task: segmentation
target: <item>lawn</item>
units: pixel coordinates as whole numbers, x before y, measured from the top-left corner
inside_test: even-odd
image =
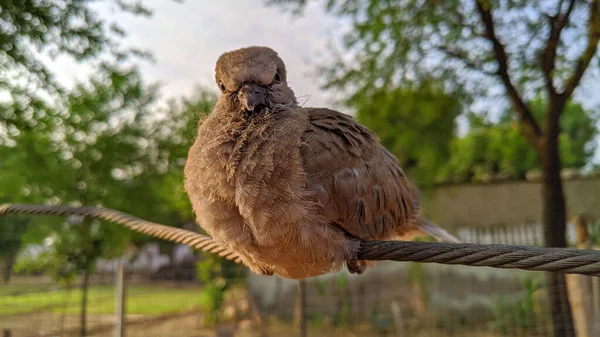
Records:
[[[21,314],[42,311],[60,313],[78,313],[80,309],[81,293],[80,289],[51,288],[32,285],[0,285],[0,316],[6,315]],[[194,309],[201,309],[206,307],[207,299],[203,290],[199,287],[189,288],[176,288],[157,285],[132,285],[128,288],[127,305],[127,314],[159,314],[183,312]],[[106,285],[91,286],[88,295],[88,314],[109,314],[114,312],[114,287]]]

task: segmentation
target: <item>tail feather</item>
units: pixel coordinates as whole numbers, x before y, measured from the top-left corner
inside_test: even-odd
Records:
[[[425,236],[429,235],[433,237],[438,241],[445,242],[460,243],[460,241],[454,236],[442,228],[427,219],[423,217],[419,217],[419,222],[416,229],[403,234],[395,239],[403,241],[411,241],[415,238],[419,236]]]
[[[423,217],[421,217],[418,227],[420,230],[442,242],[447,242],[460,243],[460,241],[454,236],[442,228]]]

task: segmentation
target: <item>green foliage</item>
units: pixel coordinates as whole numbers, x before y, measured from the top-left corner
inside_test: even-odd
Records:
[[[7,0],[2,2],[0,16],[3,28],[0,32],[0,48],[1,52],[0,72],[2,76],[0,83],[0,91],[9,92],[12,104],[0,103],[0,125],[19,128],[36,128],[41,124],[52,123],[53,114],[46,110],[47,103],[45,99],[49,97],[54,104],[62,100],[64,89],[54,78],[55,74],[42,60],[43,55],[53,58],[59,55],[66,55],[78,61],[116,60],[118,62],[126,62],[133,56],[149,57],[148,52],[121,45],[126,32],[118,22],[101,17],[90,1],[73,1],[63,0],[43,1],[21,0]],[[149,17],[152,13],[138,1],[124,0],[110,0],[114,11]]]
[[[535,327],[535,321],[536,317],[540,312],[540,305],[536,299],[544,284],[538,279],[532,278],[522,278],[523,295],[514,301],[507,302],[505,296],[499,296],[492,308],[492,312],[494,316],[494,320],[490,323],[490,328],[495,331],[500,333],[504,336],[509,336],[511,331],[508,330],[508,327],[516,327],[520,333],[531,333]]]
[[[598,130],[595,125],[600,115],[600,110],[587,110],[579,103],[570,102],[565,106],[560,120],[561,130],[559,137],[561,158],[563,167],[576,168],[581,168],[588,164],[592,158],[599,145],[594,141],[598,135]],[[533,114],[541,122],[545,116],[546,102],[539,97],[529,103]]]
[[[23,234],[27,231],[28,225],[28,221],[23,218],[15,216],[7,216],[0,218],[0,226],[2,229],[0,232],[4,235],[0,235],[0,258],[16,253],[19,249],[21,245],[21,238]]]
[[[346,291],[348,288],[348,280],[346,276],[342,274],[335,279],[335,280],[337,288],[340,291]]]
[[[490,74],[496,77],[497,62],[481,21],[481,16],[474,1],[362,0],[322,0],[325,11],[350,22],[349,30],[343,31],[342,50],[335,61],[320,67],[319,72],[326,81],[326,87],[345,89],[355,92],[375,90],[380,87],[393,87],[406,82],[426,80],[435,78],[454,87],[459,86],[474,94],[494,94],[487,91],[497,83],[490,82]],[[536,1],[494,1],[493,6],[493,15],[495,30],[503,42],[509,45],[508,53],[511,58],[510,74],[517,88],[527,98],[532,98],[543,89],[545,84],[541,67],[540,56],[546,45],[548,25],[547,16],[557,12],[558,2]],[[574,68],[581,49],[574,53],[573,46],[586,45],[590,0],[578,2],[563,30],[559,44],[556,67],[553,73],[555,83],[564,84]],[[263,0],[266,4],[300,13],[307,4],[306,0]],[[589,67],[598,67],[597,55]],[[560,1],[562,13],[566,11],[567,4]]]
[[[0,191],[0,199],[10,202],[51,203],[102,205],[126,210],[143,199],[144,193],[135,198],[131,187],[114,178],[114,171],[123,168],[143,166],[140,145],[144,136],[137,122],[143,116],[154,99],[154,89],[143,84],[136,69],[103,64],[98,72],[86,83],[80,83],[64,97],[64,103],[53,107],[45,107],[45,116],[36,115],[32,122],[47,120],[32,127],[11,127],[0,147],[3,158],[0,168],[0,179],[7,188]],[[109,227],[93,232],[87,222],[81,225],[50,218],[22,220],[12,217],[4,219],[0,232],[14,240],[11,247],[3,245],[1,251],[8,249],[18,249],[28,241],[35,243],[49,236],[55,236],[54,244],[42,257],[48,270],[57,278],[67,282],[79,273],[91,269],[95,260],[109,252],[118,252],[129,236],[128,231],[117,227]],[[29,223],[30,232],[23,234],[16,226],[24,227],[24,223]]]
[[[219,257],[215,255],[207,255],[203,260],[197,263],[198,275],[198,279],[203,285],[205,300],[205,304],[207,311],[204,322],[208,325],[212,325],[220,323],[223,319],[221,309],[226,292],[234,285],[243,282],[244,278],[243,269],[236,263]]]
[[[176,225],[193,222],[194,218],[183,188],[183,167],[201,115],[211,110],[216,99],[214,94],[201,89],[196,97],[172,103],[166,111],[154,111],[157,87],[144,83],[138,69],[131,65],[132,56],[151,57],[148,53],[121,44],[126,33],[118,23],[100,16],[90,1],[6,1],[1,5],[0,60],[0,91],[10,94],[8,99],[0,103],[0,202],[13,202],[86,205],[110,207],[146,218]],[[42,255],[20,256],[16,269],[22,272],[46,272],[62,283],[71,283],[79,274],[92,272],[98,258],[110,258],[120,255],[127,242],[143,243],[149,239],[114,225],[82,218],[12,217],[0,219],[0,257],[12,261],[19,250],[28,243],[44,243]],[[42,62],[43,57],[55,57],[60,54],[93,65],[95,71],[88,80],[76,84],[73,89],[66,89],[54,80],[53,71]],[[137,0],[109,0],[118,11],[149,17],[151,12]],[[214,265],[224,266],[225,288],[230,285],[229,265],[215,260]],[[217,277],[212,290],[222,287]]]
[[[349,29],[343,32],[341,50],[337,50],[335,61],[320,66],[317,73],[324,78],[324,87],[339,90],[348,94],[347,103],[356,108],[360,120],[380,134],[385,145],[400,159],[410,175],[423,185],[442,180],[463,182],[492,173],[501,173],[516,179],[522,178],[527,170],[538,167],[538,157],[517,131],[522,127],[512,108],[505,114],[509,116],[496,126],[488,122],[478,125],[472,121],[472,132],[466,137],[452,141],[455,117],[462,113],[459,102],[466,106],[471,100],[486,104],[488,112],[508,108],[505,85],[498,75],[498,58],[493,49],[475,1],[422,1],[328,0],[322,2],[326,11],[350,23]],[[506,46],[509,77],[516,91],[541,125],[546,124],[548,107],[545,77],[539,57],[547,46],[548,13],[566,13],[567,3],[535,1],[525,2],[491,2],[495,32]],[[594,122],[598,117],[576,104],[568,104],[561,120],[560,152],[566,167],[581,167],[588,163],[594,150],[591,140],[596,136]],[[575,2],[575,7],[562,30],[551,80],[559,94],[572,74],[582,52],[578,46],[587,44],[590,1]],[[265,0],[266,4],[299,12],[308,4],[303,0]],[[598,55],[594,53],[590,67],[598,69],[600,64]],[[436,91],[429,90],[434,82]]]
[[[503,336],[509,336],[508,325],[508,320],[507,307],[505,302],[505,298],[503,295],[499,295],[492,307],[492,312],[495,319],[490,323],[490,329],[499,333]]]
[[[48,110],[49,122],[32,128],[25,127],[8,133],[0,150],[2,157],[0,168],[0,182],[4,188],[0,192],[0,198],[6,202],[54,203],[100,205],[117,209],[147,218],[174,224],[194,221],[183,188],[183,167],[189,146],[193,140],[198,118],[210,109],[215,100],[215,94],[202,91],[191,99],[183,99],[180,105],[174,103],[163,114],[164,120],[153,118],[152,106],[156,95],[156,87],[144,85],[137,68],[103,64],[87,83],[79,83],[65,98],[65,105]],[[28,235],[18,237],[33,242],[38,242],[56,230],[60,223],[59,219],[37,217]],[[116,249],[131,237],[131,232],[109,225],[117,244]],[[17,233],[12,226],[1,226],[0,231],[7,234]]]
[[[127,185],[135,179],[135,170],[147,166],[141,146],[145,137],[139,123],[154,99],[154,90],[143,85],[135,68],[126,69],[106,65],[87,83],[80,83],[66,97],[66,106],[57,110],[51,133],[44,130],[25,130],[13,136],[14,146],[3,147],[8,159],[3,166],[9,177],[16,177],[8,191],[2,191],[4,198],[12,201],[69,203],[115,207],[127,211],[135,208],[140,201],[148,202],[143,193],[134,197],[135,184]],[[80,249],[75,243],[79,239],[83,243],[94,236],[87,225],[78,227],[68,222],[58,226],[48,226],[46,234],[59,234],[66,242],[63,249]],[[126,241],[128,231],[115,228],[111,236],[106,230],[102,232],[103,239],[116,250]],[[94,242],[84,251],[90,254],[87,258],[94,260],[104,250],[94,247],[99,242]],[[114,177],[118,170],[132,173],[123,177]],[[77,250],[69,254],[59,249],[60,254],[75,255],[83,253]],[[77,239],[68,236],[78,234]],[[78,267],[74,267],[79,272],[83,271]],[[36,225],[36,230],[42,229]]]
[[[99,257],[109,258],[118,256],[120,252],[119,236],[112,233],[116,227],[102,226],[97,222],[90,221],[86,219],[77,219],[63,225],[55,230],[46,240],[47,244],[45,251],[38,255],[21,257],[15,267],[16,272],[44,272],[49,274],[58,282],[62,284],[71,284],[77,276],[85,272],[93,272],[94,264]]]
[[[9,283],[16,260],[19,251],[22,245],[22,236],[27,232],[29,223],[27,220],[19,217],[9,216],[0,218],[0,259],[3,263],[2,278],[5,283]]]
[[[401,165],[410,177],[416,180],[420,186],[426,186],[433,183],[437,169],[447,161],[450,155],[450,142],[454,136],[456,125],[455,119],[462,113],[462,105],[458,95],[446,93],[442,87],[431,81],[405,88],[401,87],[388,88],[384,87],[371,93],[358,92],[348,102],[357,109],[357,120],[373,130],[380,138],[383,145],[391,152],[399,158]]]
[[[220,276],[214,276],[212,272],[216,265],[219,266],[213,261],[209,259],[201,262],[197,264],[198,272],[198,278],[206,283],[204,287],[207,301],[206,301],[208,312],[205,318],[205,324],[212,325],[218,323],[220,320],[220,311],[224,296],[227,284],[224,278]]]
[[[521,329],[525,331],[533,327],[537,306],[537,304],[535,299],[536,295],[542,287],[542,283],[534,279],[529,278],[524,280],[523,281],[523,286],[525,289],[525,294],[523,298],[516,303],[515,315],[517,326]]]
[[[155,219],[169,223],[180,223],[193,222],[194,218],[189,200],[183,188],[183,170],[189,150],[196,136],[198,124],[201,118],[209,113],[216,103],[217,97],[215,93],[207,89],[198,88],[195,95],[190,98],[183,98],[177,101],[170,101],[167,108],[156,114],[161,117],[151,122],[148,128],[150,132],[148,137],[154,142],[154,155],[153,170],[144,175],[145,180],[151,184],[152,189],[159,200],[155,205]]]
[[[310,319],[310,324],[311,328],[315,329],[319,329],[324,327],[326,323],[326,317],[323,313],[317,312],[312,315]]]
[[[345,300],[342,304],[341,310],[339,311],[337,315],[336,324],[339,326],[349,326],[352,322],[351,323],[352,317],[352,309],[349,302]]]
[[[314,283],[318,296],[323,297],[326,295],[326,282],[322,279],[317,278],[317,279],[314,280]]]
[[[590,234],[589,232],[590,237],[590,241],[593,246],[600,246],[600,219],[597,219],[591,223],[590,226]]]
[[[527,172],[531,170],[541,169],[537,154],[520,133],[519,126],[511,112],[507,110],[497,123],[484,120],[481,116],[470,115],[470,131],[466,136],[454,139],[451,144],[452,157],[438,172],[437,181],[449,181],[457,183],[471,182],[473,180],[482,180],[491,175],[500,175],[508,179],[524,179]],[[597,145],[594,140],[597,135],[597,130],[594,125],[594,121],[597,116],[597,112],[585,110],[580,104],[570,103],[565,108],[562,119],[562,131],[559,137],[561,158],[563,162],[563,167],[580,169],[586,165],[592,158]],[[544,117],[545,101],[539,97],[530,104],[535,117],[540,120]]]
[[[424,302],[428,302],[430,292],[428,291],[427,286],[427,272],[423,263],[415,262],[408,262],[408,275],[409,281],[413,284],[418,284],[421,289],[421,293],[424,298]]]
[[[171,103],[170,108],[162,112],[162,119],[155,118],[151,108],[156,96],[156,87],[145,85],[136,69],[102,64],[98,72],[86,83],[79,83],[65,98],[65,106],[56,107],[50,122],[35,128],[24,128],[7,135],[6,141],[0,150],[5,155],[0,166],[0,179],[6,187],[0,191],[0,199],[6,202],[54,203],[100,205],[121,210],[146,218],[178,225],[194,221],[188,199],[183,189],[183,167],[201,115],[209,111],[216,99],[214,94],[200,89],[195,97]],[[0,228],[4,240],[12,239],[13,245],[2,245],[0,256],[19,249],[23,243],[38,243],[50,236],[57,238],[42,257],[49,271],[65,275],[66,280],[83,269],[63,263],[66,259],[79,254],[85,255],[90,267],[95,259],[119,253],[125,244],[133,238],[138,243],[149,241],[148,237],[135,234],[118,226],[104,224],[97,233],[57,218],[36,217],[32,218],[12,217],[1,220],[7,224]],[[32,222],[25,234],[23,229],[27,222]],[[103,249],[96,249],[94,245],[101,245]]]
[[[0,179],[8,187],[0,192],[0,199],[6,202],[21,202],[104,206],[162,222],[180,225],[194,220],[183,187],[183,165],[196,130],[198,118],[213,106],[215,94],[202,91],[191,99],[183,99],[181,104],[173,103],[160,119],[153,110],[157,88],[144,83],[137,68],[101,62],[96,72],[88,81],[80,83],[62,97],[62,102],[52,107],[46,106],[43,115],[35,115],[30,126],[10,126],[0,145],[0,153],[5,155],[0,165]],[[15,267],[20,272],[44,272],[50,274],[60,283],[69,284],[79,275],[93,271],[94,264],[100,258],[111,258],[121,254],[126,243],[131,241],[140,244],[152,239],[111,224],[72,218],[66,220],[41,217],[27,218],[28,232],[14,230],[22,217],[10,217],[2,221],[11,221],[9,225],[0,227],[0,234],[8,234],[17,239],[10,251],[18,250],[23,244],[46,242],[42,255],[22,256]],[[222,287],[217,278],[205,294],[216,307],[220,306]],[[3,246],[0,255],[9,253],[8,246]]]
[[[352,317],[351,295],[350,294],[349,282],[347,276],[341,273],[335,280],[337,297],[338,299],[337,310],[334,322],[335,326],[346,326],[350,324]]]

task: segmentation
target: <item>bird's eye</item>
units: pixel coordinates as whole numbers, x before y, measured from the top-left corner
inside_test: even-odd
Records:
[[[225,87],[223,83],[221,82],[219,82],[219,87],[222,92],[225,92]]]
[[[272,81],[276,82],[280,82],[281,81],[281,77],[278,71],[275,75],[274,80]]]

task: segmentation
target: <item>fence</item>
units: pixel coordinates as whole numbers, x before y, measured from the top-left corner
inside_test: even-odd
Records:
[[[383,261],[363,275],[350,275],[345,271],[307,280],[299,284],[293,281],[250,274],[228,279],[232,286],[226,291],[218,310],[211,310],[211,305],[219,301],[219,288],[213,283],[178,275],[196,275],[199,271],[192,265],[170,265],[171,273],[142,271],[134,264],[127,269],[126,316],[126,332],[128,336],[161,336],[170,335],[193,336],[282,336],[299,335],[304,326],[309,336],[549,336],[551,332],[547,293],[557,289],[546,289],[543,273],[499,269]],[[51,335],[72,336],[79,335],[78,313],[80,296],[77,285],[58,286],[45,277],[21,275],[0,290],[0,327],[16,336]],[[102,269],[91,278],[88,330],[90,336],[108,336],[115,334],[118,314],[115,310],[118,294],[115,290],[118,262],[105,260],[102,265],[115,267]],[[541,241],[541,226],[530,225],[519,227],[498,227],[483,229],[462,228],[456,232],[463,242],[538,245]],[[580,300],[586,296],[571,292],[571,303],[580,303],[586,313],[592,311]],[[217,325],[209,324],[216,312],[221,319]],[[577,236],[576,226],[571,225],[571,240]],[[596,226],[589,225],[592,237],[597,235]],[[589,320],[584,324],[597,325],[597,320]],[[196,255],[197,261],[202,261],[202,255]],[[305,296],[298,296],[303,288]]]
[[[490,336],[551,336],[551,324],[547,293],[556,290],[545,287],[545,278],[543,274],[518,270],[505,270],[428,264],[383,262],[374,270],[360,276],[355,276],[344,273],[324,276],[308,282],[308,317],[319,323],[323,317],[338,317],[345,314],[350,316],[347,320],[354,322],[364,321],[372,313],[385,317],[391,331],[401,331],[401,335],[411,336],[415,335]],[[460,240],[466,242],[489,244],[496,243],[534,245],[541,242],[542,228],[538,225],[480,228],[463,228],[457,232]],[[253,275],[249,277],[249,287],[267,311],[271,308],[278,316],[291,317],[293,313],[293,303],[297,288],[294,282]],[[597,279],[569,275],[571,301],[577,322],[583,321],[597,329],[600,322],[599,310],[589,308],[593,299],[595,304],[599,303]],[[596,280],[595,287],[576,284],[582,281]],[[597,227],[589,223],[579,223],[587,228],[597,231]],[[571,234],[577,227],[574,223],[569,225]],[[587,336],[579,326],[578,336]],[[582,297],[590,303],[582,303]],[[582,306],[587,315],[581,312]]]

